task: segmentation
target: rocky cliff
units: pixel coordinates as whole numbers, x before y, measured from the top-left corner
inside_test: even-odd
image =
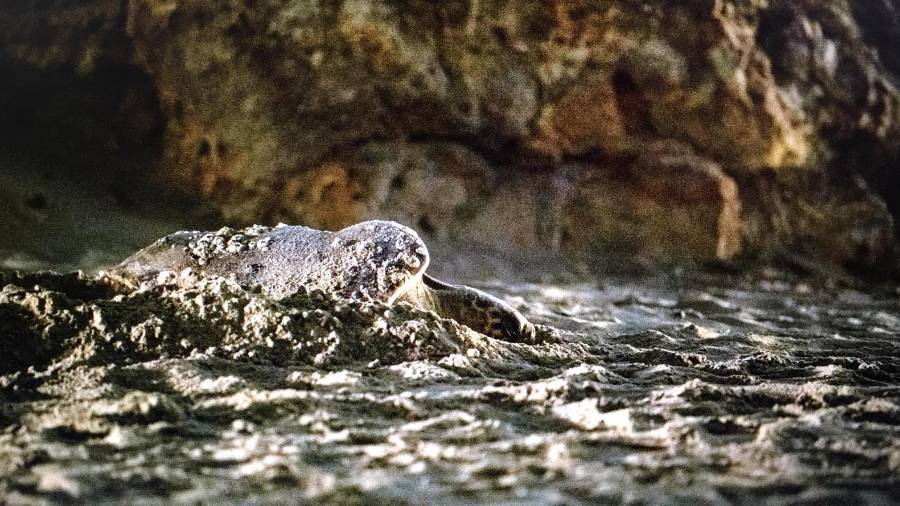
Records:
[[[150,173],[158,182],[213,203],[232,224],[289,222],[334,229],[368,218],[387,216],[415,227],[428,238],[543,254],[636,256],[656,261],[716,261],[755,256],[802,255],[869,269],[896,265],[894,216],[900,214],[900,93],[900,2],[889,0],[492,1],[132,0],[0,1],[0,66],[7,77],[0,85],[1,126],[12,149],[66,157],[139,157],[141,162],[120,166],[122,173]]]

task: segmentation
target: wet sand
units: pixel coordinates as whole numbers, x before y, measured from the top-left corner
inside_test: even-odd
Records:
[[[5,356],[0,384],[0,495],[10,502],[277,503],[303,501],[320,503],[569,504],[604,502],[642,504],[892,504],[900,498],[900,299],[890,290],[863,290],[804,281],[791,274],[767,270],[751,275],[662,275],[577,282],[564,278],[537,282],[466,280],[461,272],[444,272],[504,297],[538,325],[545,342],[535,346],[497,341],[414,308],[345,301],[316,291],[277,303],[224,281],[172,274],[161,286],[113,294],[100,279],[54,276],[8,277],[0,300],[7,334],[34,340],[33,352]]]

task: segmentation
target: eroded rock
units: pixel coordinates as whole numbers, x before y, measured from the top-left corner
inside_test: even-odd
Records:
[[[377,216],[398,219],[424,233],[500,249],[560,249],[565,224],[578,221],[578,232],[611,243],[643,242],[660,259],[732,258],[741,250],[733,222],[739,220],[751,253],[772,248],[793,249],[813,237],[836,263],[883,264],[889,248],[861,249],[829,239],[895,235],[889,226],[872,233],[860,222],[888,223],[890,213],[897,214],[897,147],[900,143],[900,99],[896,87],[897,11],[889,2],[753,1],[738,0],[640,3],[506,2],[418,4],[357,0],[325,5],[268,0],[251,4],[99,0],[75,5],[5,6],[0,24],[3,66],[11,71],[9,106],[34,95],[23,76],[67,76],[88,82],[119,68],[135,79],[105,79],[113,118],[133,118],[135,135],[112,135],[125,129],[43,119],[38,130],[52,132],[66,124],[69,133],[46,138],[85,139],[85,145],[134,151],[158,140],[161,152],[151,154],[162,180],[214,203],[229,223],[294,222],[334,229]],[[844,198],[839,180],[859,174],[869,182],[866,197],[854,200],[863,219],[834,219],[834,227],[770,227],[781,218],[756,201],[758,186],[774,175],[797,194],[813,191],[798,173],[825,173],[824,198],[803,199],[810,206]],[[674,177],[669,162],[645,163],[660,142],[685,144],[701,159],[680,164],[718,168]],[[576,192],[550,193],[551,209],[577,209],[573,216],[547,209],[535,196],[565,179],[588,182]],[[662,191],[642,209],[646,190],[618,182],[624,177],[686,191]],[[581,200],[623,203],[614,224],[605,205],[564,206],[577,193]],[[525,217],[509,235],[493,233],[491,223],[508,223],[511,214]],[[672,214],[672,222],[649,226],[651,217]],[[827,216],[835,207],[826,203],[812,211]],[[695,189],[719,186],[717,198]],[[372,173],[387,168],[392,175],[387,180]],[[699,217],[699,226],[687,231],[684,224]],[[99,130],[103,135],[70,135]]]
[[[638,168],[633,172],[613,167],[601,167],[583,172],[576,184],[577,191],[565,214],[565,247],[577,252],[617,251],[623,254],[639,255],[656,260],[690,259],[711,261],[731,259],[739,253],[742,241],[741,226],[741,204],[736,183],[714,162],[674,146],[661,145],[646,154],[634,164]]]

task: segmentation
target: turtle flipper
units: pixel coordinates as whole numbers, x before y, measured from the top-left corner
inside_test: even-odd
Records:
[[[423,273],[422,281],[434,303],[435,311],[442,316],[451,318],[477,331],[489,336],[512,342],[534,342],[536,335],[536,329],[520,312],[498,298],[479,290],[467,286],[447,284]]]

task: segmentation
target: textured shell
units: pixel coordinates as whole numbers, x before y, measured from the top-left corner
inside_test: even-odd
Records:
[[[337,232],[322,231],[300,226],[280,226],[273,228],[256,226],[241,230],[224,228],[216,232],[178,232],[162,238],[123,261],[113,272],[126,278],[152,282],[160,271],[179,271],[189,267],[200,272],[231,278],[243,286],[260,286],[264,292],[275,298],[283,298],[293,294],[303,287],[321,289],[349,298],[373,299],[390,303],[420,280],[430,260],[425,244],[412,229],[391,221],[368,221],[351,226]]]

